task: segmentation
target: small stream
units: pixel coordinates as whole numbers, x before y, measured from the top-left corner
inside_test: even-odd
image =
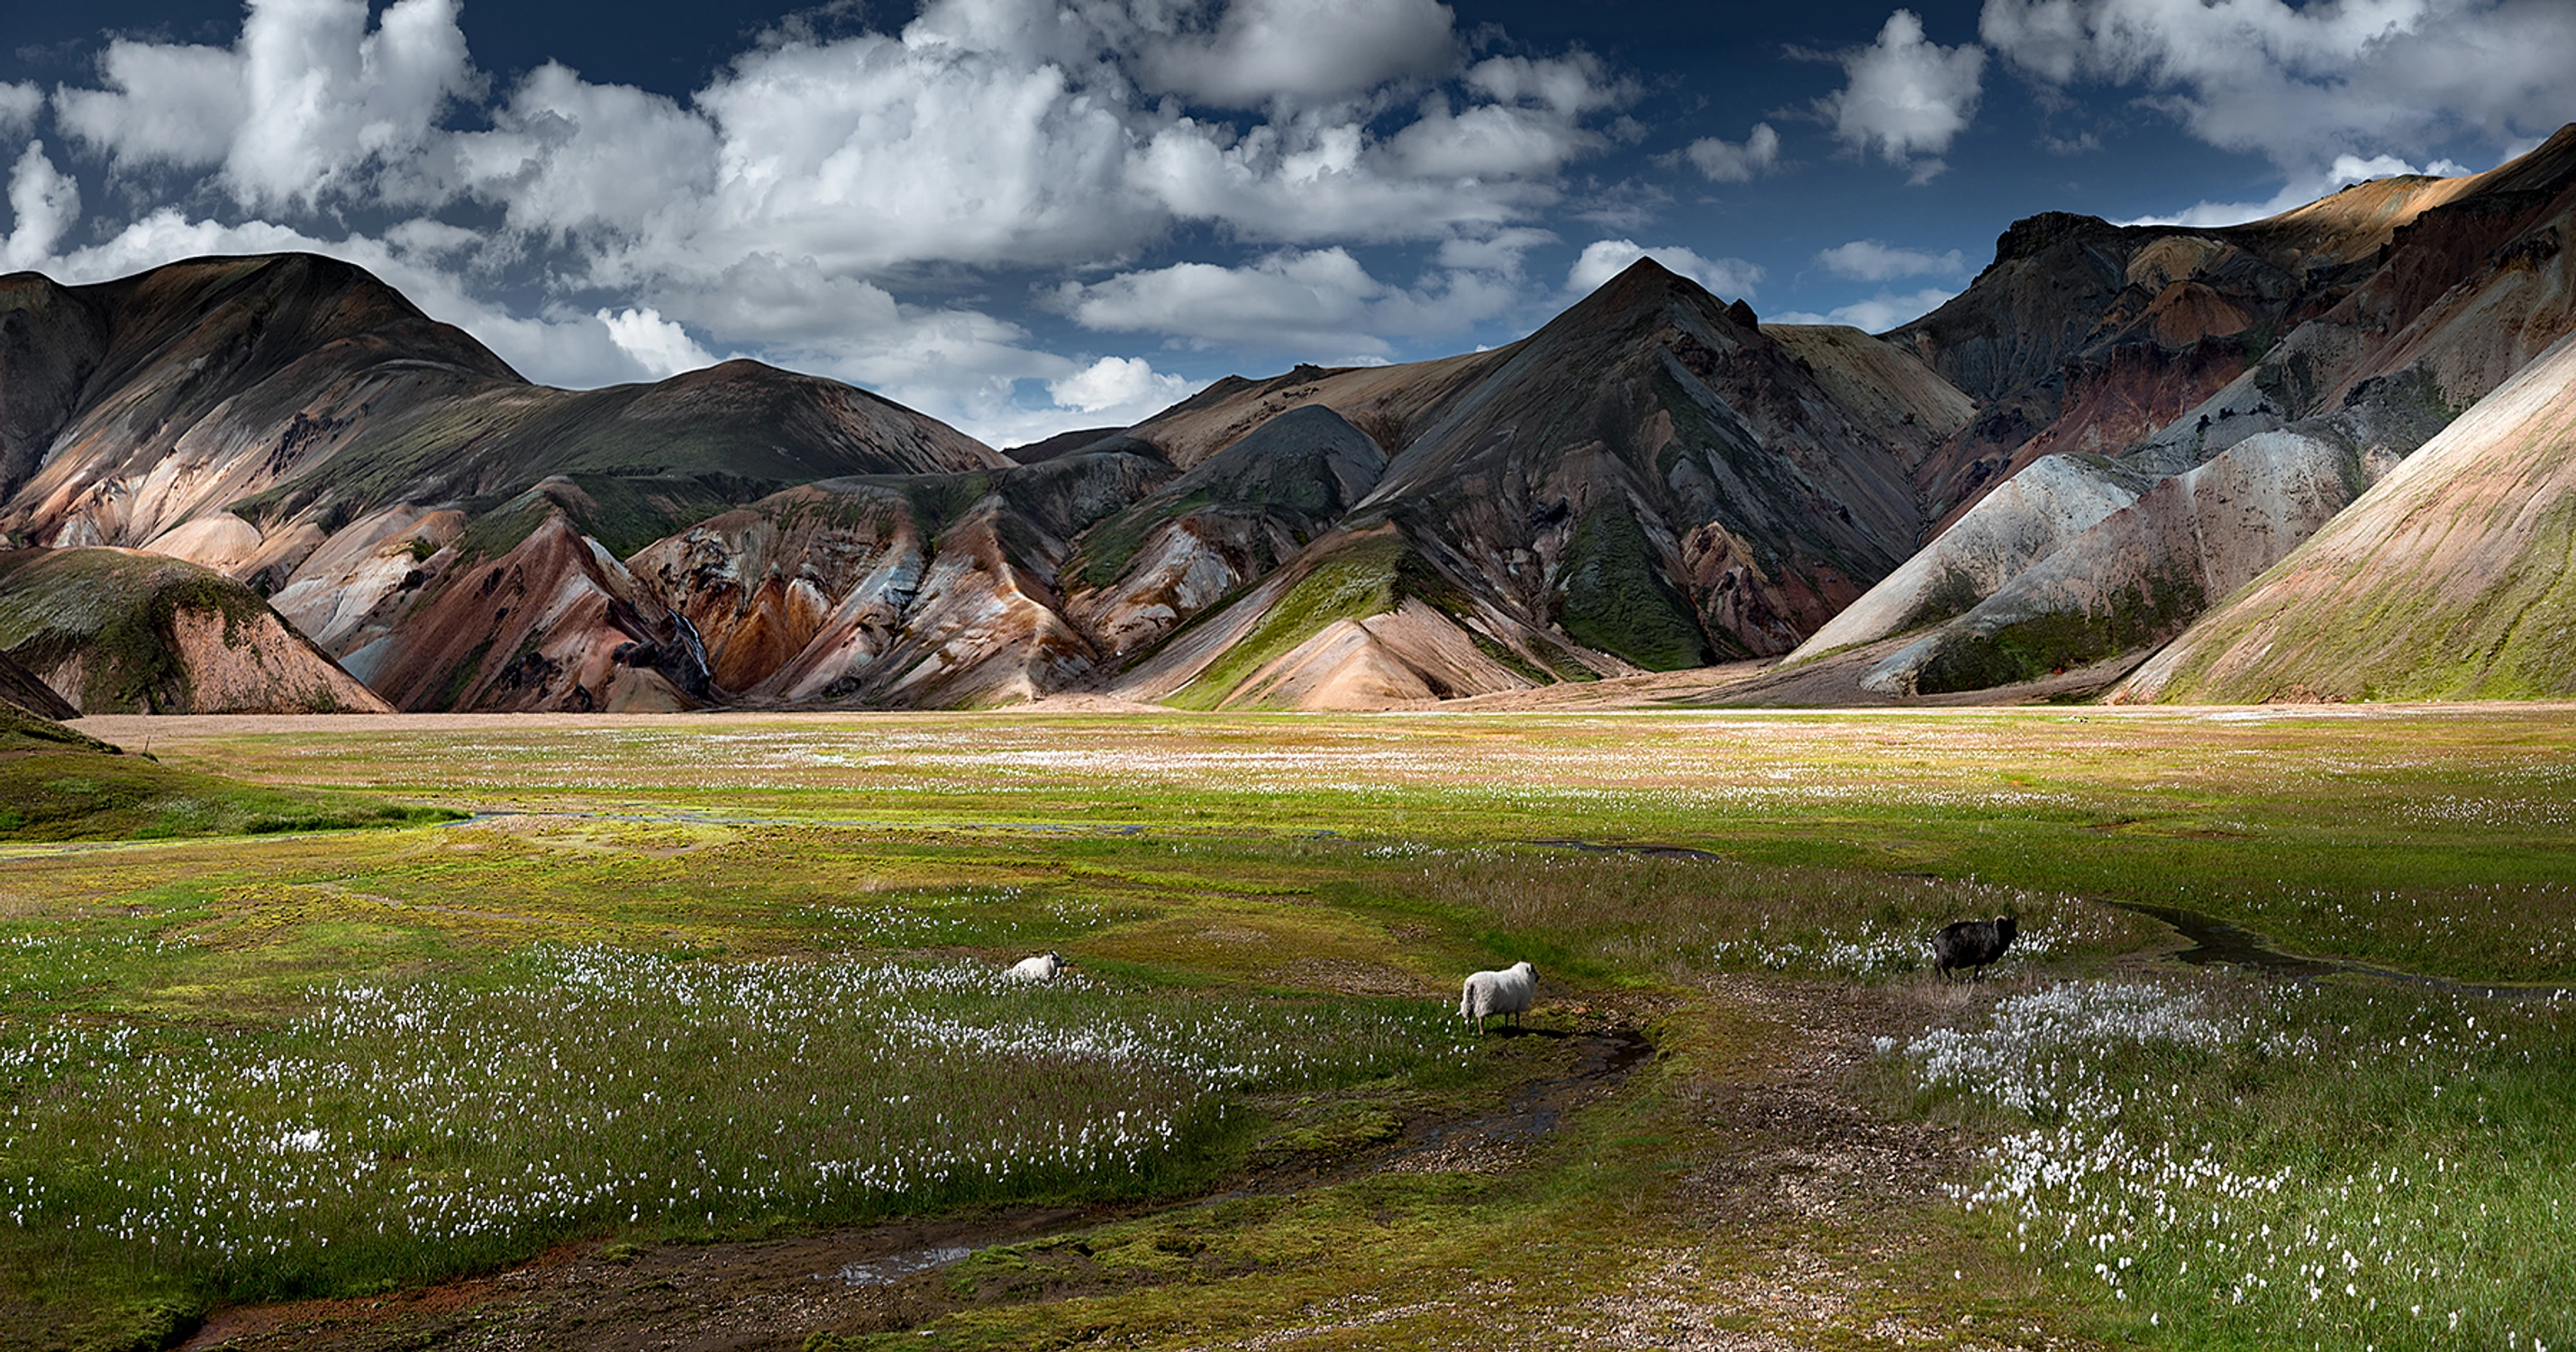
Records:
[[[2551,984],[2534,985],[2462,982],[2360,963],[2304,957],[2273,950],[2261,935],[2224,920],[2187,909],[2142,903],[2115,901],[2109,904],[2166,923],[2194,945],[2171,956],[2187,964],[2235,966],[2294,981],[2311,981],[2331,975],[2348,974],[2366,976],[2448,993],[2504,999],[2551,999],[2576,996],[2576,988]]]
[[[1641,843],[1601,842],[1573,839],[1539,839],[1526,842],[1534,846],[1571,849],[1593,854],[1632,854],[1648,858],[1682,859],[1723,862],[1723,856],[1706,850],[1679,845],[1647,842]]]

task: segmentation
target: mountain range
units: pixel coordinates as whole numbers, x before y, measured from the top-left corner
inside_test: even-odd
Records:
[[[2374,180],[2270,219],[2222,229],[2122,225],[2057,212],[2013,223],[1962,294],[1893,333],[1770,323],[1646,259],[1513,345],[1429,362],[1227,379],[1140,424],[1001,451],[857,388],[739,360],[652,384],[573,392],[543,388],[360,269],[309,254],[198,259],[96,286],[0,279],[0,698],[65,710],[649,710],[697,707],[977,707],[1076,692],[1196,708],[1368,708],[1731,662],[1775,663],[1729,697],[1882,702],[2088,673],[2119,700],[2570,694],[2572,490],[2569,229],[2576,221],[2576,127],[2485,175]]]

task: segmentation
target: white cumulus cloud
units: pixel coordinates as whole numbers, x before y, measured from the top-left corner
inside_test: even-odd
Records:
[[[65,89],[57,94],[57,115],[65,130],[123,164],[158,163],[187,168],[221,167],[222,180],[234,198],[253,209],[295,203],[309,208],[371,168],[400,177],[434,136],[449,102],[476,86],[457,19],[457,0],[394,0],[370,32],[367,0],[251,0],[238,41],[229,48],[116,41],[100,61],[106,89]],[[383,181],[377,191],[418,192],[418,187]]]
[[[92,78],[51,92],[52,125],[104,178],[88,203],[41,153],[15,171],[10,252],[73,281],[121,275],[203,252],[311,249],[364,265],[537,380],[573,386],[645,379],[738,352],[857,382],[985,435],[1027,414],[1078,415],[1112,378],[1150,379],[1157,398],[1177,376],[1046,352],[991,296],[1036,296],[1093,328],[1181,346],[1228,343],[1305,358],[1382,359],[1403,339],[1459,333],[1539,300],[1522,259],[1555,238],[1538,220],[1566,200],[1568,170],[1632,132],[1616,119],[1638,89],[1592,54],[1534,52],[1459,26],[1439,0],[929,0],[910,23],[836,36],[791,19],[683,97],[593,80],[553,62],[498,84],[472,63],[457,0],[248,0],[233,40],[196,44],[122,38],[104,43]],[[47,114],[44,90],[0,84],[0,129],[14,145]],[[1419,275],[1373,277],[1353,248],[1411,248]]]
[[[13,221],[5,239],[0,239],[0,270],[14,271],[34,268],[49,260],[58,242],[79,218],[81,209],[77,184],[58,171],[40,142],[29,142],[12,169],[8,192]]]
[[[1737,258],[1708,259],[1689,248],[1678,246],[1642,246],[1625,238],[1597,241],[1585,247],[1568,274],[1567,291],[1575,295],[1588,294],[1647,256],[1675,273],[1694,280],[1713,293],[1734,298],[1750,297],[1763,276],[1762,268]]]
[[[656,309],[629,307],[614,314],[603,307],[594,316],[607,330],[612,341],[652,378],[659,379],[714,365],[717,360],[689,336],[683,326],[663,318]]]
[[[1686,158],[1708,179],[1715,182],[1745,182],[1774,168],[1778,159],[1780,139],[1775,129],[1765,122],[1755,124],[1743,143],[1731,143],[1716,137],[1703,138],[1690,143],[1685,152]]]
[[[2545,134],[2570,117],[2569,70],[2576,70],[2576,8],[2558,0],[2336,0],[2293,6],[2280,0],[1985,0],[1979,28],[1983,39],[2023,74],[2054,87],[2090,82],[2148,90],[2146,105],[2175,117],[2192,135],[2214,146],[2263,154],[2288,174],[2317,174],[2341,156],[2426,156],[2449,138],[2472,133],[2498,144]]]
[[[1090,286],[1067,282],[1054,299],[1057,306],[1085,327],[1101,331],[1158,333],[1334,362],[1377,360],[1392,352],[1391,338],[1453,331],[1505,312],[1520,301],[1518,289],[1491,274],[1455,269],[1410,289],[1376,279],[1347,249],[1276,252],[1244,267],[1189,263],[1119,275]]]
[[[1846,325],[1874,334],[1887,332],[1932,311],[1959,293],[1938,288],[1925,288],[1911,294],[1897,294],[1882,290],[1870,298],[1835,308],[1823,314],[1800,311],[1783,312],[1769,316],[1766,322],[1786,324],[1825,324]]]
[[[0,82],[0,137],[14,137],[32,126],[42,111],[45,101],[42,89],[31,82],[14,83]]]
[[[1120,424],[1132,424],[1182,399],[1204,386],[1185,377],[1157,372],[1146,358],[1104,357],[1069,376],[1048,382],[1045,387],[1054,406],[1097,416],[1115,415]]]
[[[1818,252],[1816,260],[1835,276],[1870,282],[1881,282],[1911,276],[1962,276],[1966,271],[1966,261],[1961,251],[1954,249],[1938,253],[1892,246],[1877,240],[1856,240]]]
[[[1202,5],[1186,18],[1197,21],[1186,29],[1156,34],[1144,47],[1138,64],[1145,84],[1158,91],[1180,93],[1213,107],[1257,108],[1275,99],[1322,102],[1362,95],[1387,83],[1442,74],[1454,59],[1453,12],[1433,0],[1236,0],[1210,21]]]
[[[1873,44],[1840,54],[1848,84],[1818,102],[1818,110],[1831,122],[1835,136],[1856,151],[1873,152],[1888,163],[1912,166],[1914,181],[1922,182],[1947,167],[1937,158],[1971,122],[1980,100],[1985,51],[1972,43],[1949,48],[1927,40],[1919,15],[1901,8],[1893,12]]]

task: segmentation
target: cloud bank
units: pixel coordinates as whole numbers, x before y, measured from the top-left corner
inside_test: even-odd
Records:
[[[1046,390],[1045,412],[1103,413],[1105,390],[1151,398],[1176,387],[1142,360],[1058,356],[976,294],[980,283],[1135,259],[1194,231],[1271,248],[1243,266],[1181,264],[1063,285],[1060,310],[1089,330],[1265,346],[1323,342],[1366,357],[1392,336],[1451,332],[1501,313],[1518,295],[1520,253],[1553,237],[1529,223],[1564,197],[1564,171],[1607,144],[1600,123],[1635,93],[1587,53],[1475,55],[1436,0],[1071,0],[935,0],[903,29],[825,40],[782,29],[682,100],[545,64],[503,89],[473,65],[454,0],[396,0],[371,20],[367,0],[252,0],[230,46],[113,40],[88,87],[0,86],[0,135],[34,127],[48,104],[62,137],[118,182],[161,185],[169,202],[85,248],[64,248],[79,196],[44,146],[31,143],[13,171],[7,259],[82,281],[165,261],[190,248],[317,248],[376,270],[537,378],[572,385],[653,377],[747,349],[867,383],[945,418],[983,425]],[[1443,263],[1401,285],[1373,278],[1349,250],[1371,244],[1434,248]],[[534,320],[478,298],[515,286],[555,297]],[[959,300],[907,302],[926,289]]]

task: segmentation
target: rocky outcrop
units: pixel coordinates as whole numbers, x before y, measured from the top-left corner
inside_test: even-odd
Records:
[[[2276,430],[2248,438],[2206,464],[2163,481],[2019,574],[1956,620],[1876,665],[1859,682],[1865,691],[1901,695],[1944,693],[2031,681],[2163,641],[2178,633],[2210,602],[2250,580],[2358,496],[2366,480],[2362,456],[2352,444]]]
[[[558,511],[498,558],[454,561],[444,586],[409,603],[401,619],[349,654],[347,667],[406,711],[657,711],[698,706],[712,692],[701,647],[687,627],[638,586],[624,565]]]
[[[2133,478],[2102,457],[2045,456],[1974,505],[1949,528],[1819,630],[1786,659],[1792,665],[1959,616],[2138,497]]]
[[[1123,697],[1195,708],[1368,708],[1633,672],[1636,668],[1527,623],[1459,583],[1460,561],[1428,547],[1391,521],[1371,525],[1337,530],[1149,651],[1119,674],[1110,690]]]
[[[1388,458],[1381,447],[1325,404],[1309,402],[1282,412],[1148,497],[1087,530],[1065,576],[1066,615],[1103,654],[1116,659],[1146,648],[1248,580],[1267,574],[1337,522],[1377,484]]]
[[[1764,333],[1748,307],[1728,305],[1646,259],[1540,330],[1395,457],[1360,514],[1399,518],[1417,540],[1435,537],[1466,565],[1461,582],[1496,599],[1529,625],[1556,628],[1579,644],[1652,669],[1787,652],[1912,552],[1920,521],[1908,478],[1919,441],[1880,435],[1871,418],[1846,409],[1819,379],[1813,358]]]

